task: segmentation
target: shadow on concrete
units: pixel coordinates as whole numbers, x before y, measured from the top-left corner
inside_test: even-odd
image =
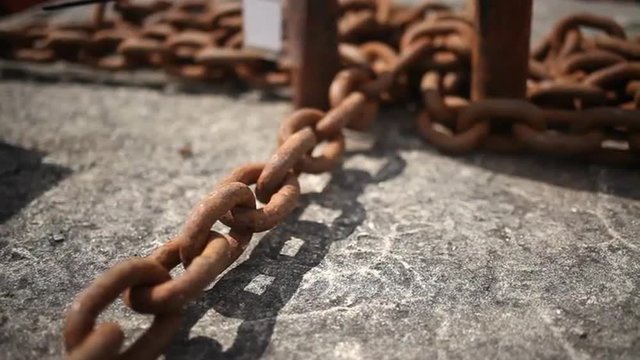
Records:
[[[357,199],[367,186],[383,182],[400,175],[406,165],[404,160],[388,146],[376,143],[371,150],[352,152],[348,156],[360,154],[385,160],[384,164],[376,174],[372,175],[365,171],[341,168],[331,173],[331,179],[322,192],[303,194],[299,200],[300,206],[281,225],[267,233],[253,250],[248,259],[224,275],[213,288],[201,300],[187,308],[181,329],[165,355],[167,359],[252,359],[260,357],[270,343],[279,312],[295,294],[305,274],[319,264],[327,254],[333,242],[346,239],[366,217],[366,211]],[[209,337],[189,338],[191,329],[210,309],[230,318],[242,319],[233,343],[226,351],[219,342]],[[338,216],[328,224],[301,219],[302,213],[311,203],[339,212]],[[251,282],[260,277],[271,279],[260,294],[245,290]],[[298,251],[292,256],[282,254],[282,249],[288,241],[295,238],[303,242]]]
[[[273,88],[261,88],[253,87],[239,79],[231,77],[214,82],[207,82],[195,80],[182,79],[165,74],[162,70],[150,69],[140,69],[128,71],[114,72],[92,68],[80,64],[66,63],[49,64],[27,63],[0,59],[0,80],[9,80],[28,81],[46,84],[57,84],[62,83],[95,85],[117,87],[143,88],[173,93],[190,94],[205,94],[228,97],[234,99],[245,95],[250,92],[258,94],[259,99],[264,102],[281,101],[290,101],[292,97],[291,89],[287,87]]]
[[[41,163],[45,153],[25,149],[1,142],[0,143],[0,225],[44,192],[69,175],[71,170],[64,167]]]
[[[634,199],[640,199],[640,189],[637,185],[640,181],[640,168],[602,165],[574,159],[556,158],[539,154],[525,153],[517,153],[509,154],[479,150],[467,155],[457,156],[445,154],[441,155],[469,166],[479,167],[498,174],[518,177],[574,190],[605,194]],[[399,139],[415,139],[415,141],[397,141],[392,145],[400,149],[407,149],[439,153],[436,149],[421,138],[416,129],[415,120],[418,114],[402,109],[392,109],[388,112],[396,119],[401,119],[401,121],[381,121],[388,132],[400,134]]]
[[[524,178],[574,190],[604,194],[633,199],[640,199],[640,188],[636,185],[640,183],[640,169],[626,168],[611,166],[591,164],[584,162],[572,161],[568,159],[553,159],[546,157],[531,155],[501,154],[491,153],[482,153],[471,158],[460,158],[459,161],[475,166],[481,167],[489,171],[506,175]]]

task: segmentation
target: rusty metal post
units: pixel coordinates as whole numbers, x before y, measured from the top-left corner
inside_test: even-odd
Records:
[[[339,68],[337,24],[338,12],[337,0],[288,0],[287,7],[287,18],[288,34],[293,72],[293,100],[295,108],[306,107],[312,107],[325,110],[329,109],[328,90],[332,80]]]
[[[467,15],[472,17],[475,16],[476,12],[475,10],[476,6],[476,0],[467,0],[466,5],[465,3],[464,13]]]
[[[526,93],[526,82],[528,71],[529,51],[532,10],[532,0],[474,0],[476,35],[472,58],[472,79],[471,96],[472,100],[479,100],[487,98],[524,98]]]

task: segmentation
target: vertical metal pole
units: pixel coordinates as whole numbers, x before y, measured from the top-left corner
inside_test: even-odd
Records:
[[[472,79],[471,96],[472,100],[479,100],[487,98],[524,98],[526,93],[526,81],[528,72],[529,50],[532,9],[532,0],[474,0],[476,32],[476,39],[473,50],[472,61]]]
[[[467,0],[465,5],[464,12],[467,15],[473,17],[475,16],[476,12],[475,7],[476,9],[476,0]]]
[[[288,34],[293,72],[293,100],[295,108],[312,107],[324,110],[329,109],[328,90],[332,80],[339,68],[337,24],[338,12],[337,0],[288,0],[287,7]]]

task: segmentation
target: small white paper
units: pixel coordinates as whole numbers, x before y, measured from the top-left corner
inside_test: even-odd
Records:
[[[243,0],[243,14],[244,46],[246,47],[274,53],[278,53],[282,50],[283,44],[283,39],[282,0]]]

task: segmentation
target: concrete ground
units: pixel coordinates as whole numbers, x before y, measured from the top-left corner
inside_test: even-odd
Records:
[[[406,359],[431,358],[454,359],[640,359],[640,197],[639,172],[536,157],[479,153],[459,158],[440,155],[416,136],[413,112],[399,109],[382,111],[371,135],[349,134],[349,151],[342,167],[329,174],[301,177],[304,193],[295,212],[280,227],[254,237],[251,246],[235,267],[221,277],[202,299],[188,306],[179,334],[163,356],[167,359],[240,359],[267,358]],[[291,110],[289,102],[266,98],[254,92],[226,91],[194,94],[154,89],[68,82],[50,83],[5,78],[0,83],[0,359],[57,359],[62,353],[61,330],[65,310],[76,294],[101,272],[127,257],[146,254],[177,233],[191,207],[229,170],[250,161],[267,159],[272,152],[279,123]],[[101,318],[120,322],[130,339],[148,327],[151,319],[131,313],[118,301]],[[595,10],[633,20],[633,5],[593,4]],[[538,24],[564,14],[548,1],[535,1],[548,17],[539,16]],[[191,148],[192,156],[180,155],[183,148]],[[558,9],[579,4],[567,0]]]

